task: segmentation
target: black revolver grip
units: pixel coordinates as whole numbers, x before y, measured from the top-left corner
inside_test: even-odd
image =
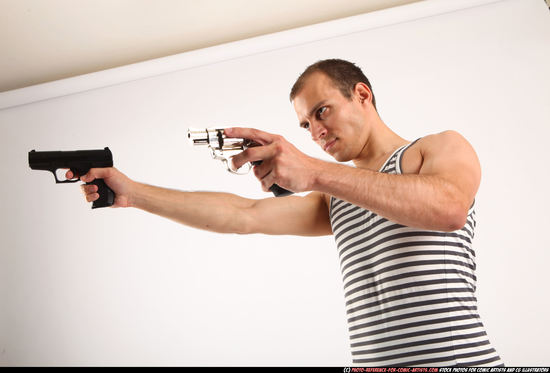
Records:
[[[276,184],[273,184],[269,189],[275,196],[276,197],[281,197],[288,196],[293,194],[293,192],[287,190],[281,187]],[[251,162],[253,166],[254,165],[259,165],[263,162],[260,159],[259,161],[255,161]]]
[[[114,204],[115,194],[113,190],[107,186],[103,179],[96,179],[90,183],[86,183],[86,185],[97,185],[98,189],[97,193],[99,194],[99,199],[93,202],[92,209],[111,206]]]
[[[276,197],[281,197],[288,196],[293,194],[293,192],[287,190],[281,187],[276,184],[273,184],[269,189],[275,196]]]

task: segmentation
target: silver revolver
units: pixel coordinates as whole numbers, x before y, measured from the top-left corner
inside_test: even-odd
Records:
[[[212,158],[222,161],[229,172],[240,175],[247,174],[253,166],[261,164],[261,160],[246,164],[239,169],[235,169],[232,164],[231,158],[235,155],[250,147],[262,145],[249,139],[225,137],[224,128],[206,128],[202,129],[194,128],[188,128],[188,138],[193,146],[208,146],[211,152]],[[277,197],[287,196],[294,193],[287,190],[274,183],[269,190]]]

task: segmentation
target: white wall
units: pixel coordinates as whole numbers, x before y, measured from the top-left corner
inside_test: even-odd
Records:
[[[0,57],[0,92],[74,76],[206,47],[312,24],[406,4],[422,0],[300,0],[204,0],[198,1],[166,0],[158,1],[106,0],[75,1],[71,0],[1,0],[0,5],[0,49],[3,53]]]
[[[76,185],[55,185],[53,175],[28,169],[28,150],[63,150],[111,147],[116,166],[135,180],[177,189],[227,191],[253,198],[266,197],[252,174],[240,177],[229,174],[204,151],[194,149],[186,143],[186,127],[244,125],[282,134],[308,154],[328,160],[300,128],[287,96],[291,85],[305,66],[321,58],[338,57],[359,63],[371,80],[383,121],[408,140],[452,128],[466,136],[478,151],[484,174],[477,198],[478,229],[476,237],[479,310],[491,340],[507,365],[550,365],[545,336],[550,332],[547,290],[550,240],[547,235],[550,178],[546,148],[550,116],[550,16],[544,2],[537,0],[455,1],[453,6],[486,4],[436,15],[435,9],[449,7],[450,1],[431,0],[351,20],[364,24],[363,31],[330,37],[319,31],[320,40],[253,51],[225,59],[113,85],[106,76],[122,76],[137,66],[0,95],[1,156],[4,161],[1,173],[2,213],[0,223],[0,365],[349,365],[351,361],[340,272],[332,237],[315,238],[221,235],[194,230],[136,210],[106,209],[90,210]],[[66,96],[9,107],[18,100],[36,99],[37,89],[55,96],[64,87]],[[78,93],[71,92],[72,83],[86,81],[94,89]],[[310,30],[295,30],[296,41]],[[236,44],[224,46],[229,56]],[[292,33],[280,36],[290,41]],[[403,14],[414,15],[406,21]]]

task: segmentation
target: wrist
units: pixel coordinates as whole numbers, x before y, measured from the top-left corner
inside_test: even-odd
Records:
[[[314,191],[321,191],[323,183],[324,175],[327,171],[327,169],[330,165],[330,163],[316,158],[311,158],[312,162],[309,169],[310,170],[309,185],[309,190]]]
[[[127,199],[128,203],[128,207],[138,208],[142,208],[142,204],[144,193],[144,189],[145,185],[134,181],[130,179],[128,190]]]
[[[328,161],[318,160],[314,169],[312,181],[313,182],[311,190],[328,194],[333,194],[335,190],[334,189],[338,183],[340,183],[345,176],[345,172],[346,170],[344,165]]]

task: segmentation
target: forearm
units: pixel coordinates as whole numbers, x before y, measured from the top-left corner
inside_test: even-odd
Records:
[[[254,201],[231,194],[210,192],[185,192],[157,187],[145,184],[135,183],[132,189],[131,206],[172,220],[185,225],[200,229],[221,233],[248,233],[249,227],[248,217],[244,210],[252,206]]]
[[[445,231],[451,231],[461,228],[464,224],[466,219],[464,202],[457,197],[461,195],[453,185],[440,176],[410,174],[406,175],[399,175],[380,173],[365,169],[355,168],[339,164],[326,163],[315,178],[314,189],[347,201],[372,211],[388,219],[404,225],[423,229]]]

